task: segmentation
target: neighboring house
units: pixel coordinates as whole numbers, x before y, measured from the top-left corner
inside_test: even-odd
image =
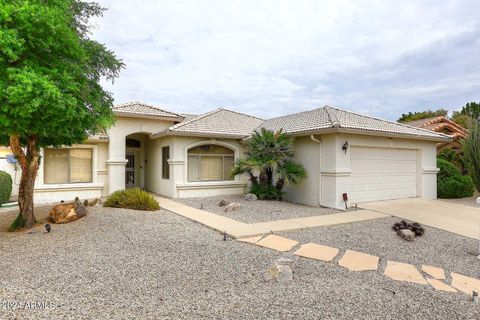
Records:
[[[303,164],[308,172],[308,177],[302,184],[286,188],[285,200],[313,206],[344,208],[342,194],[347,193],[351,203],[411,197],[436,198],[436,143],[448,142],[452,139],[445,135],[397,123],[370,117],[329,107],[325,107],[267,120],[225,109],[219,109],[200,115],[183,115],[140,103],[128,103],[113,107],[116,118],[115,126],[109,129],[106,135],[93,136],[83,144],[58,149],[48,148],[42,151],[43,156],[35,188],[35,202],[40,203],[72,199],[76,196],[83,198],[101,197],[125,188],[138,187],[170,198],[201,197],[245,193],[247,185],[247,176],[230,177],[229,172],[235,161],[243,156],[243,144],[256,129],[263,127],[273,130],[282,128],[287,134],[295,137],[295,160]]]
[[[433,131],[451,136],[454,140],[447,142],[439,142],[437,145],[437,153],[441,152],[444,148],[450,148],[454,150],[459,152],[461,149],[461,140],[465,138],[468,134],[467,129],[450,120],[443,116],[437,116],[439,117],[434,117],[407,122],[406,124],[411,126]]]

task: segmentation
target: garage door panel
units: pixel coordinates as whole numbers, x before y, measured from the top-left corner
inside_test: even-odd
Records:
[[[417,166],[416,151],[407,149],[370,148],[364,147],[352,147],[351,154],[351,169],[350,198],[352,202],[362,202],[393,199],[412,197],[416,197],[417,193]]]

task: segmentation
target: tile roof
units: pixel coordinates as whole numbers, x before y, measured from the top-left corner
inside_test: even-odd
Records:
[[[241,138],[248,136],[258,127],[264,122],[264,120],[245,114],[221,108],[201,115],[188,121],[182,122],[171,127],[164,132],[156,134],[157,136],[169,134],[174,135],[190,135],[215,136]]]
[[[407,125],[420,128],[425,129],[436,132],[445,132],[445,131],[452,133],[448,133],[456,138],[464,138],[468,135],[468,130],[443,116],[437,116],[439,117],[434,117],[406,122]]]
[[[136,116],[142,116],[162,118],[174,118],[178,119],[180,118],[184,118],[182,115],[164,110],[154,106],[138,102],[128,102],[130,103],[121,104],[114,106],[112,110],[117,114],[120,114]]]
[[[315,132],[335,128],[385,133],[388,134],[401,135],[430,138],[435,139],[449,139],[449,136],[395,122],[380,119],[334,108],[326,105],[325,107],[276,118],[265,121],[261,126],[271,130],[277,130],[282,128],[284,132],[291,134],[295,134]]]

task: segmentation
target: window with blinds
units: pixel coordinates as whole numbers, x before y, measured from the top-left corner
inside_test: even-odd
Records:
[[[233,180],[233,177],[230,177],[230,170],[232,169],[234,162],[234,154],[233,150],[221,146],[213,145],[204,145],[188,150],[188,168],[187,175],[188,181],[222,181]]]
[[[92,149],[82,148],[71,148],[69,149],[45,149],[44,156],[44,183],[48,184],[71,183],[92,182],[92,165],[93,153]]]

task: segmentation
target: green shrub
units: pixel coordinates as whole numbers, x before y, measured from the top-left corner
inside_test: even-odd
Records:
[[[12,190],[12,184],[13,184],[11,176],[7,173],[3,171],[0,171],[0,204],[4,203],[9,202]]]
[[[133,189],[120,190],[113,193],[108,197],[104,203],[104,207],[109,207],[124,208],[138,210],[145,210],[154,211],[160,209],[159,203],[148,193],[138,188]]]
[[[440,198],[458,198],[469,197],[473,195],[474,191],[473,181],[470,177],[461,175],[460,170],[456,166],[449,162],[445,160],[441,159],[437,159],[437,165],[440,170],[437,176],[437,196]]]
[[[249,193],[255,194],[260,200],[268,200],[279,199],[283,192],[279,192],[275,186],[271,185],[267,185],[263,186],[258,183],[253,183]]]
[[[460,170],[453,164],[446,160],[439,158],[437,160],[437,166],[440,170],[437,175],[437,180],[439,181],[443,181],[450,178],[461,174]]]
[[[26,223],[25,219],[23,218],[21,214],[18,214],[14,221],[12,223],[9,228],[9,231],[12,232],[22,228],[25,227]]]
[[[473,196],[474,191],[474,187],[472,179],[468,176],[457,175],[443,181],[439,181],[437,185],[437,194],[439,198],[460,198],[469,197]]]

